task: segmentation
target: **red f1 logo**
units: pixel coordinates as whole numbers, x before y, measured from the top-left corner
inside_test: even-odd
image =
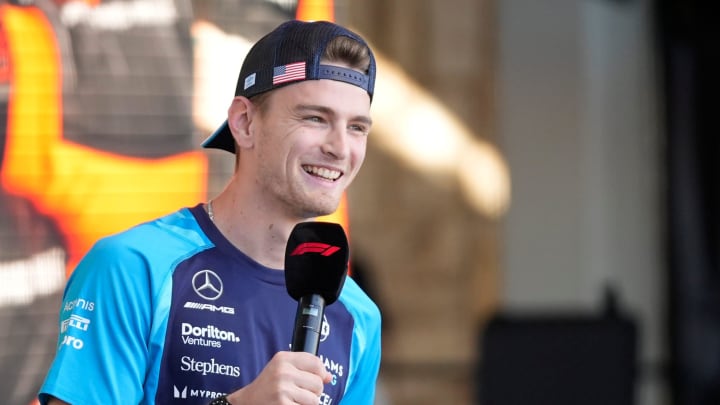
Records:
[[[295,248],[291,254],[291,256],[302,255],[308,253],[319,253],[323,256],[329,256],[340,250],[340,247],[334,246],[328,244],[317,242],[305,242],[307,243],[302,243]]]

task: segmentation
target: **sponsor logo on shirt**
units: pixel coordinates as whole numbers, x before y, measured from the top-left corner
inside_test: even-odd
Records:
[[[235,309],[232,307],[222,306],[218,306],[211,304],[200,303],[188,301],[184,304],[184,308],[202,310],[214,312],[219,312],[227,314],[235,314]]]
[[[217,375],[222,375],[234,377],[240,377],[240,367],[236,365],[225,364],[216,362],[214,358],[211,358],[210,361],[201,361],[189,356],[183,356],[180,360],[180,367],[181,371],[197,373],[204,375],[210,374]]]
[[[208,301],[214,301],[221,297],[223,292],[223,283],[220,277],[213,270],[205,269],[195,273],[192,278],[192,286],[195,293],[201,298]],[[184,303],[184,308],[215,312],[219,312],[232,315],[236,313],[234,307],[221,306],[210,303],[205,303],[190,301]]]
[[[76,350],[80,350],[84,347],[84,342],[80,339],[72,336],[66,335],[63,338],[62,343],[61,341],[60,346],[68,346]]]
[[[177,399],[186,399],[187,397],[187,386],[183,387],[182,391],[181,391],[176,387],[178,386],[173,385],[173,397]]]
[[[329,395],[325,393],[322,393],[319,400],[318,404],[321,405],[331,405],[333,402],[333,398]]]
[[[334,375],[334,376],[343,377],[344,373],[344,368],[343,364],[339,363],[322,355],[319,356],[323,363],[326,369]]]
[[[66,302],[63,308],[63,312],[68,312],[74,309],[81,309],[90,312],[94,310],[95,303],[87,300],[83,298],[77,298]]]
[[[241,339],[232,331],[228,331],[217,328],[213,325],[209,325],[202,327],[195,326],[184,321],[181,325],[181,332],[182,340],[185,345],[191,345],[213,347],[218,348],[222,347],[222,342],[238,343]]]
[[[344,365],[329,358],[325,356],[321,355],[319,356],[325,367],[332,375],[330,383],[333,386],[337,385],[339,381],[337,380],[344,376],[344,372],[345,368]],[[328,394],[324,393],[320,396],[319,405],[329,405],[333,403],[333,397]]]
[[[73,314],[68,318],[62,321],[60,329],[62,333],[66,332],[70,328],[75,328],[86,332],[91,321],[89,319]]]
[[[321,333],[320,342],[324,342],[328,337],[330,333],[330,325],[325,315],[323,315],[323,321],[321,327]]]
[[[228,394],[224,392],[217,392],[204,389],[196,389],[192,388],[188,389],[188,386],[185,386],[180,389],[177,386],[173,385],[173,397],[176,399],[199,398],[205,398],[210,399],[217,398],[224,395]]]
[[[192,285],[196,294],[202,298],[208,300],[213,301],[221,297],[223,290],[223,282],[217,274],[211,270],[207,269],[196,272],[192,279]]]

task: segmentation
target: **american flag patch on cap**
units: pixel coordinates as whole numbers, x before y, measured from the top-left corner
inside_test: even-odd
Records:
[[[273,85],[275,85],[291,81],[302,80],[306,78],[305,70],[306,62],[297,62],[290,64],[274,67],[273,72]]]

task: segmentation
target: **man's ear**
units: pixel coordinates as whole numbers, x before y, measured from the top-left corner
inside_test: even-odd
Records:
[[[255,108],[250,100],[242,96],[236,96],[233,100],[228,110],[228,125],[237,145],[241,148],[252,148],[254,141],[252,134],[251,127],[252,120],[255,113]]]

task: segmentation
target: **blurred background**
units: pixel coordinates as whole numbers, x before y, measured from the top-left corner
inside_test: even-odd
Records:
[[[716,405],[720,403],[720,229],[717,125],[711,106],[718,91],[718,29],[706,4],[692,0],[311,0],[298,2],[289,0],[20,0],[0,2],[0,396],[4,404],[30,404],[56,348],[58,306],[67,274],[97,238],[216,195],[232,172],[233,159],[225,152],[199,150],[199,144],[224,118],[245,52],[258,37],[288,18],[332,19],[366,36],[376,53],[379,71],[372,113],[375,122],[364,169],[347,194],[338,218],[348,229],[352,248],[352,274],[378,303],[384,315],[383,360],[377,404],[556,404]]]

